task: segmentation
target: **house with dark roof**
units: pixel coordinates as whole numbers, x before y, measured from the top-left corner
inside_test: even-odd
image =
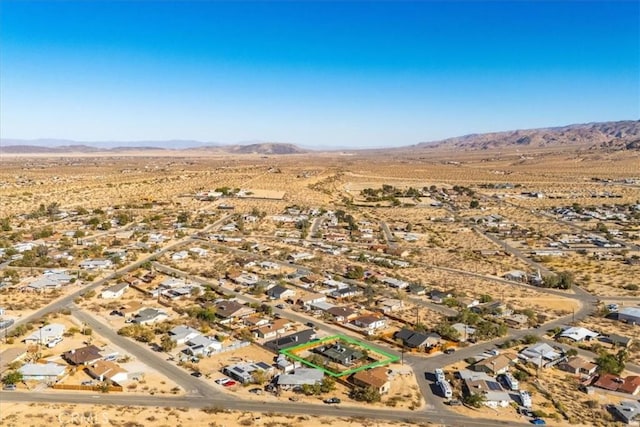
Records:
[[[352,348],[343,344],[336,343],[328,346],[322,346],[315,349],[313,351],[334,362],[340,363],[341,365],[348,366],[352,365],[355,362],[363,358],[364,354],[358,350]]]
[[[293,297],[296,293],[295,290],[279,285],[276,285],[266,291],[266,293],[270,298],[275,299],[284,299]]]
[[[402,340],[404,346],[411,348],[425,348],[432,347],[439,344],[442,339],[439,334],[433,333],[425,333],[421,332],[413,331],[409,329],[403,328],[395,334],[394,338]]]
[[[354,319],[357,315],[357,311],[352,308],[344,306],[334,306],[325,311],[332,316],[334,320],[339,321],[337,322],[342,322]]]
[[[228,321],[229,321],[235,318],[242,318],[251,315],[255,313],[254,309],[248,306],[241,304],[236,301],[232,300],[223,300],[216,303],[215,306],[216,315]]]
[[[103,358],[99,348],[94,345],[90,345],[85,347],[70,350],[62,354],[62,356],[65,360],[71,364],[76,365],[89,365],[94,363]]]
[[[618,404],[615,404],[610,407],[611,411],[616,417],[620,421],[628,425],[640,425],[640,402],[632,401],[622,401]]]
[[[305,344],[316,338],[316,332],[312,329],[307,329],[302,331],[296,332],[274,340],[266,342],[264,346],[277,352],[284,349],[302,344]]]

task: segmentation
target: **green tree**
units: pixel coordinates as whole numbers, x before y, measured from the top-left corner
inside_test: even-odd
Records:
[[[609,354],[603,354],[595,359],[596,364],[598,365],[600,372],[613,374],[618,375],[624,370],[625,366],[624,362],[620,358],[615,355]]]
[[[166,335],[161,338],[160,345],[163,351],[165,352],[169,352],[174,349],[177,345],[175,341],[171,339],[168,335]]]
[[[381,396],[378,390],[372,387],[356,387],[349,392],[349,397],[357,401],[365,402],[369,403],[380,402]]]
[[[22,381],[23,377],[22,373],[16,370],[15,371],[11,371],[5,375],[2,379],[3,384],[7,385],[11,385],[16,384]]]
[[[475,209],[479,208],[480,205],[478,200],[472,200],[470,203],[470,208]]]
[[[468,405],[476,408],[480,408],[486,400],[486,398],[483,394],[479,393],[472,393],[470,394],[469,394],[463,398],[463,402]]]

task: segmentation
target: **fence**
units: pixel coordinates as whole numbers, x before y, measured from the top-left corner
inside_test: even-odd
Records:
[[[59,384],[54,384],[52,388],[55,389],[65,390],[88,391],[98,391],[119,392],[123,392],[123,387],[111,385],[106,388],[102,386],[96,385],[91,386],[87,385],[81,385]]]

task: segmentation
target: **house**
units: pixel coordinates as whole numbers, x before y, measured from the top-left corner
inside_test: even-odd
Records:
[[[599,334],[582,327],[571,327],[562,331],[559,335],[560,338],[567,338],[572,340],[576,342],[579,342],[584,340],[588,341],[598,336]]]
[[[409,283],[405,281],[390,277],[383,277],[381,281],[385,284],[392,288],[401,289],[407,288],[409,285]]]
[[[640,376],[629,376],[625,378],[622,384],[618,389],[619,392],[627,393],[633,395],[637,395],[640,391]]]
[[[255,313],[254,309],[248,306],[241,304],[236,301],[232,300],[220,300],[215,305],[216,316],[220,317],[229,321],[235,318],[242,318],[251,315]]]
[[[324,372],[318,369],[306,368],[296,368],[293,373],[280,374],[276,381],[277,386],[283,389],[288,389],[298,387],[305,385],[313,385],[321,383],[324,377]]]
[[[121,297],[129,286],[129,284],[125,282],[111,286],[105,289],[101,293],[101,298],[106,299],[116,299]]]
[[[616,375],[605,373],[606,374],[601,374],[598,378],[592,385],[596,387],[611,391],[617,391],[624,382],[622,378]]]
[[[85,370],[89,376],[100,381],[109,381],[113,383],[120,384],[127,381],[128,377],[128,372],[112,361],[98,360],[98,361],[88,366]]]
[[[189,252],[193,253],[200,257],[206,257],[208,253],[209,252],[205,249],[198,247],[194,247],[189,249]]]
[[[309,294],[302,297],[298,297],[297,301],[297,305],[308,306],[315,303],[321,302],[325,302],[327,298],[326,295],[321,294],[317,293],[311,293],[313,294]]]
[[[23,340],[26,344],[30,344],[32,345],[37,344],[46,345],[54,340],[62,339],[65,330],[65,326],[61,324],[50,324],[43,326],[34,332]]]
[[[274,340],[265,343],[264,346],[272,350],[277,352],[284,349],[295,346],[307,343],[316,338],[316,332],[312,329],[307,329],[302,331],[296,332]]]
[[[263,362],[253,363],[242,362],[234,365],[223,367],[223,373],[228,376],[243,384],[248,384],[254,382],[253,374],[257,371],[262,371],[270,374],[273,370],[273,367]]]
[[[614,334],[610,334],[606,337],[604,337],[604,340],[610,343],[614,346],[619,347],[629,348],[633,342],[633,338],[625,337],[620,335]]]
[[[64,376],[66,372],[65,366],[50,362],[45,364],[35,363],[27,363],[17,370],[22,374],[23,380],[28,381],[32,380],[37,381],[56,382]]]
[[[421,296],[426,294],[426,289],[424,286],[417,284],[410,284],[408,289],[410,293]]]
[[[35,280],[28,284],[26,287],[27,290],[40,291],[48,290],[53,289],[58,289],[71,281],[74,278],[68,274],[63,270],[47,270],[40,276]]]
[[[501,407],[504,408],[510,405],[512,400],[508,392],[502,391],[488,391],[483,393],[485,398],[484,405],[493,408]]]
[[[377,367],[371,369],[360,371],[351,376],[351,381],[354,385],[365,388],[370,387],[378,391],[381,395],[389,392],[391,384],[387,374],[387,369],[384,367]]]
[[[348,346],[338,343],[327,346],[322,346],[315,349],[313,351],[332,361],[348,367],[365,356],[363,353]]]
[[[640,307],[626,307],[618,312],[618,320],[623,321],[630,324],[640,324]]]
[[[280,269],[280,265],[278,263],[267,261],[262,261],[258,264],[262,269],[269,270],[278,270]]]
[[[385,328],[387,323],[387,319],[383,317],[379,317],[375,315],[367,314],[356,317],[351,323],[359,327],[367,330],[370,335],[377,329]]]
[[[267,325],[260,327],[253,331],[255,337],[262,339],[271,339],[283,334],[291,327],[291,323],[288,319],[280,318],[275,320],[271,323]]]
[[[263,326],[269,324],[269,319],[265,317],[261,317],[257,315],[252,315],[247,317],[243,318],[243,324],[251,328],[253,328]]]
[[[395,339],[401,339],[404,346],[411,348],[419,348],[426,347],[424,348],[432,347],[439,344],[441,342],[441,338],[438,334],[434,333],[425,333],[413,331],[405,328],[395,333]]]
[[[193,337],[186,341],[187,347],[184,351],[188,354],[192,356],[209,356],[213,353],[218,352],[222,349],[222,343],[213,338],[202,335],[198,335]]]
[[[347,287],[336,289],[330,292],[329,295],[331,297],[337,299],[351,298],[362,294],[363,292],[361,289],[354,286]]]
[[[558,364],[558,368],[564,371],[577,375],[592,376],[597,370],[598,366],[594,363],[588,361],[578,356],[574,356],[563,362]]]
[[[342,322],[354,319],[357,315],[357,311],[349,307],[343,306],[335,306],[326,310],[327,313],[332,316],[334,320],[338,322]]]
[[[473,372],[466,370],[459,371],[459,377],[463,380],[463,391],[465,395],[478,394],[482,394],[485,398],[484,404],[492,408],[505,407],[509,405],[511,401],[509,394],[503,390],[501,385],[493,378],[482,372]]]
[[[611,405],[611,412],[622,422],[628,425],[632,425],[636,426],[640,425],[640,402],[632,401],[622,401],[618,404]]]
[[[462,342],[466,342],[467,340],[475,335],[476,329],[470,326],[466,325],[462,323],[456,323],[450,326],[457,331],[459,335],[458,341]]]
[[[113,266],[113,262],[108,259],[91,259],[80,262],[80,268],[88,270],[102,270],[114,267]]]
[[[295,253],[288,255],[287,260],[294,263],[304,260],[310,260],[314,258],[314,255],[310,253],[302,252],[304,253]]]
[[[10,365],[21,360],[25,357],[27,353],[26,349],[20,348],[8,348],[0,353],[0,375],[8,369]]]
[[[188,258],[189,254],[188,252],[183,250],[175,253],[172,256],[172,260],[178,261],[179,260],[183,260]]]
[[[378,304],[379,309],[384,313],[390,313],[401,310],[404,306],[404,302],[402,300],[398,299],[387,298],[382,300]]]
[[[273,299],[285,299],[293,297],[296,293],[294,289],[290,289],[280,285],[277,285],[267,290],[266,294]]]
[[[144,325],[156,323],[168,319],[168,315],[165,311],[153,308],[145,308],[137,313],[132,319],[132,323]]]
[[[508,316],[504,318],[504,320],[507,326],[513,328],[522,328],[527,327],[529,323],[529,319],[526,315],[517,313]]]
[[[514,364],[517,360],[517,355],[513,353],[503,353],[484,359],[474,364],[473,367],[474,370],[484,372],[495,375],[503,374],[508,372],[510,366]]]
[[[429,294],[432,301],[437,304],[441,304],[443,303],[445,299],[453,297],[451,296],[453,295],[449,292],[443,292],[436,290],[431,290]]]
[[[185,343],[191,339],[196,337],[202,334],[197,330],[189,326],[180,325],[175,327],[169,331],[169,335],[170,339],[176,343],[177,345],[181,345]]]
[[[526,361],[531,363],[540,368],[553,366],[563,361],[567,358],[561,350],[557,350],[545,343],[539,343],[526,348],[519,353],[519,357]]]
[[[89,365],[94,363],[103,358],[99,348],[94,345],[90,345],[85,347],[70,350],[62,354],[63,358],[73,365]]]

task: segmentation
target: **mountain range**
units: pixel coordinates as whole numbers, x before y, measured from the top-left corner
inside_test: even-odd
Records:
[[[576,124],[560,127],[542,128],[466,135],[437,141],[423,142],[410,146],[389,148],[383,150],[432,150],[436,149],[477,150],[501,149],[510,147],[529,148],[561,147],[591,150],[640,150],[640,120],[628,120],[581,124]],[[289,143],[250,141],[229,145],[213,142],[204,142],[193,140],[139,141],[116,141],[85,142],[72,140],[52,139],[23,140],[19,139],[1,139],[0,144],[0,153],[15,154],[46,154],[97,153],[101,152],[124,153],[128,151],[175,150],[187,152],[204,151],[213,153],[277,155],[300,154],[311,151]]]

